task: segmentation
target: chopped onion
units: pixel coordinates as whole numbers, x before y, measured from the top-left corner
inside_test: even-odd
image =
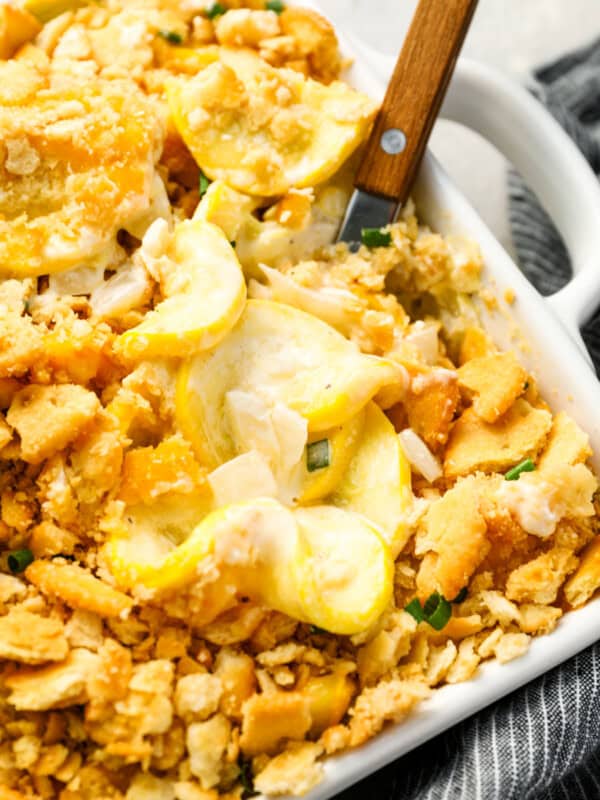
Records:
[[[407,428],[398,435],[405,454],[412,467],[424,477],[428,481],[432,483],[442,475],[442,469],[439,461],[433,454],[429,448],[421,438],[411,428]]]
[[[115,318],[120,316],[135,308],[142,306],[149,299],[152,288],[148,274],[142,263],[132,262],[124,265],[107,281],[94,290],[90,298],[90,302],[94,315],[100,319]]]
[[[405,340],[416,347],[424,361],[429,365],[433,365],[438,361],[439,351],[438,335],[440,327],[440,323],[436,321],[425,321],[419,320],[410,325],[410,332],[405,336]]]

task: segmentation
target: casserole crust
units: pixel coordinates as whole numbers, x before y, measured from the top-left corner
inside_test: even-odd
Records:
[[[306,792],[321,780],[323,756],[362,745],[389,723],[399,722],[438,686],[468,680],[486,659],[508,661],[525,653],[532,637],[550,632],[565,611],[584,604],[600,587],[595,479],[587,436],[565,413],[553,415],[514,352],[500,353],[479,324],[469,299],[480,292],[481,259],[475,243],[438,235],[419,223],[410,203],[397,224],[377,234],[355,254],[331,244],[350,193],[354,164],[377,107],[338,80],[343,66],[332,27],[314,12],[273,3],[118,2],[89,5],[29,0],[0,17],[0,298],[0,727],[0,785],[10,798],[207,798]]]

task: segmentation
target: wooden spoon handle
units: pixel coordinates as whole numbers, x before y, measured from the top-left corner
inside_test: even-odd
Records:
[[[477,4],[477,0],[420,0],[361,163],[355,184],[358,189],[404,203],[408,196],[426,147],[435,120],[439,111],[458,56]]]

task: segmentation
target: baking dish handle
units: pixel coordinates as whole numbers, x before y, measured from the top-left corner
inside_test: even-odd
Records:
[[[489,141],[511,161],[540,199],[562,235],[572,259],[573,273],[571,281],[557,293],[547,298],[547,302],[587,355],[579,329],[591,316],[600,304],[600,185],[592,170],[574,143],[549,113],[526,89],[494,69],[467,59],[460,59],[440,115],[472,129]],[[387,79],[394,62],[393,58],[379,54],[350,36],[353,47],[361,52],[381,79]]]

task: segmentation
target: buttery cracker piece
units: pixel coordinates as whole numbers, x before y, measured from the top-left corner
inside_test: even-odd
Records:
[[[485,357],[495,352],[495,348],[491,340],[488,336],[481,328],[475,327],[470,327],[466,329],[460,348],[458,363],[462,366],[473,359]]]
[[[301,796],[318,784],[323,778],[323,771],[317,760],[323,751],[323,747],[317,743],[305,742],[291,744],[281,753],[269,761],[266,767],[255,776],[254,786],[257,791],[270,796],[285,795]]]
[[[56,619],[42,617],[24,610],[18,607],[13,607],[6,616],[0,617],[0,658],[28,664],[40,664],[50,661],[61,661],[67,656],[68,646],[62,622]]]
[[[511,600],[542,604],[549,604],[555,601],[559,590],[566,577],[577,568],[578,558],[567,548],[555,547],[545,553],[513,570],[508,577],[506,588],[506,596]]]
[[[255,694],[244,703],[242,731],[240,745],[244,753],[249,756],[274,752],[282,739],[303,739],[312,724],[309,699],[300,692],[285,692],[278,691],[267,694]]]
[[[550,633],[556,626],[563,612],[560,608],[550,606],[533,604],[522,604],[519,608],[520,615],[519,626],[524,633],[537,635]]]
[[[428,631],[428,639],[436,644],[443,643],[447,638],[458,641],[480,632],[484,626],[480,615],[478,613],[460,617],[453,616],[442,630],[438,632],[432,629]]]
[[[389,629],[380,631],[375,637],[357,651],[357,665],[361,686],[372,684],[395,666],[401,658],[408,654],[410,650],[412,637],[417,628],[417,624],[413,617],[403,610],[394,616],[392,625],[387,625]]]
[[[6,603],[15,598],[21,598],[27,594],[27,588],[24,582],[15,576],[3,573],[0,573],[0,603]]]
[[[465,639],[460,643],[455,661],[450,668],[446,676],[446,682],[450,684],[459,683],[470,679],[475,672],[481,660],[481,656],[476,651],[476,646],[477,642],[475,637],[470,637]]]
[[[415,554],[424,556],[417,577],[417,587],[419,596],[424,599],[437,590],[447,598],[454,598],[468,582],[472,574],[484,558],[489,548],[486,533],[486,524],[480,509],[480,490],[478,480],[472,477],[459,482],[440,499],[434,502],[428,510],[425,520],[425,530],[418,532],[415,543]]]
[[[497,591],[486,590],[481,592],[481,598],[483,602],[489,610],[491,617],[493,623],[497,622],[503,626],[507,626],[514,622],[519,623],[520,619],[520,612],[516,605],[504,596],[501,592]]]
[[[30,463],[37,464],[65,447],[76,438],[95,417],[100,409],[100,403],[95,394],[77,385],[65,384],[53,386],[30,385],[15,395],[7,415],[7,420],[17,431],[21,439],[22,459]]]
[[[405,403],[409,425],[426,443],[429,447],[435,450],[447,442],[452,423],[460,397],[456,374],[449,371],[437,369],[426,375],[413,377],[410,391],[406,398]]]
[[[496,657],[500,663],[505,663],[521,656],[528,650],[530,642],[530,637],[524,633],[506,633],[500,638],[499,642],[495,645],[494,652]]]
[[[221,646],[226,646],[243,642],[249,639],[264,619],[267,612],[263,608],[246,603],[238,605],[219,615],[216,620],[198,629],[198,633],[205,639],[213,644]]]
[[[207,673],[197,673],[182,677],[177,682],[175,690],[175,708],[178,716],[202,721],[206,719],[217,711],[223,692],[223,687],[218,676]]]
[[[30,13],[24,9],[8,4],[0,6],[0,59],[10,59],[16,52],[21,45],[33,39],[42,27],[38,20]]]
[[[45,594],[60,599],[68,606],[92,612],[101,617],[117,617],[126,615],[134,605],[132,598],[117,590],[95,577],[84,569],[74,564],[61,564],[50,561],[36,560],[26,570],[25,577]]]
[[[587,602],[600,586],[600,537],[596,537],[588,546],[583,553],[580,563],[575,573],[566,583],[564,589],[565,597],[571,606],[578,607]]]
[[[0,786],[0,800],[31,800],[31,795],[26,796],[20,792],[16,791],[4,786]]]
[[[277,36],[281,33],[279,21],[279,17],[272,11],[253,10],[246,8],[233,9],[226,14],[219,16],[215,22],[215,34],[220,45],[239,48],[244,47],[254,48],[259,46],[262,40]]]
[[[11,441],[13,434],[12,428],[8,425],[3,415],[0,413],[0,449],[4,448],[7,444]]]
[[[324,731],[319,741],[323,746],[325,753],[329,755],[345,749],[349,746],[350,738],[350,731],[348,727],[344,725],[336,725]]]
[[[253,658],[244,653],[228,647],[219,649],[215,661],[215,675],[219,677],[223,690],[220,702],[220,709],[227,716],[241,721],[242,715],[242,707],[245,701],[254,694],[256,687],[256,678]]]
[[[18,710],[35,711],[43,711],[55,708],[63,708],[84,703],[89,699],[87,688],[88,681],[93,675],[99,663],[98,656],[84,649],[76,649],[71,651],[64,662],[36,669],[23,669],[5,679],[5,687],[11,691],[7,702]]]
[[[79,540],[77,536],[71,532],[54,524],[50,520],[45,520],[38,524],[32,531],[28,544],[35,558],[46,558],[59,555],[72,555]]]
[[[336,32],[331,23],[318,13],[308,8],[287,6],[279,18],[282,34],[293,38],[301,60],[305,60],[308,64],[310,75],[320,81],[328,83],[338,77],[342,64]]]
[[[487,422],[492,423],[508,410],[517,398],[524,392],[527,376],[525,369],[520,365],[512,352],[505,352],[472,359],[458,369],[459,384],[469,399],[473,398],[473,409],[478,416]]]
[[[187,728],[186,743],[190,758],[190,768],[193,775],[198,778],[203,789],[210,789],[219,783],[224,765],[225,752],[230,738],[231,724],[224,715],[219,713],[204,722],[194,723]]]
[[[539,471],[544,472],[558,466],[567,464],[571,465],[586,461],[592,454],[588,436],[569,415],[561,410],[554,418],[547,444],[540,457],[537,467]]]
[[[368,687],[362,691],[350,712],[351,717],[350,728],[350,747],[356,747],[376,735],[387,721],[398,722],[402,719],[420,702],[430,696],[431,691],[424,681],[391,679],[387,681],[382,681],[374,687]]]
[[[65,626],[65,632],[71,648],[82,647],[95,652],[102,647],[104,640],[102,619],[97,615],[85,610],[76,609],[71,616]]]
[[[494,653],[496,646],[504,634],[502,628],[497,627],[489,633],[482,641],[478,648],[478,652],[482,659],[491,658]]]
[[[444,473],[449,477],[456,477],[479,471],[488,472],[503,472],[528,457],[534,458],[543,446],[552,425],[552,415],[543,409],[536,409],[519,397],[506,413],[493,424],[487,423],[477,416],[473,408],[466,409],[455,424],[450,435],[444,462]]]
[[[434,686],[444,680],[457,655],[457,648],[453,641],[449,640],[445,645],[438,647],[431,647],[429,651],[427,668],[425,679],[428,685]]]

